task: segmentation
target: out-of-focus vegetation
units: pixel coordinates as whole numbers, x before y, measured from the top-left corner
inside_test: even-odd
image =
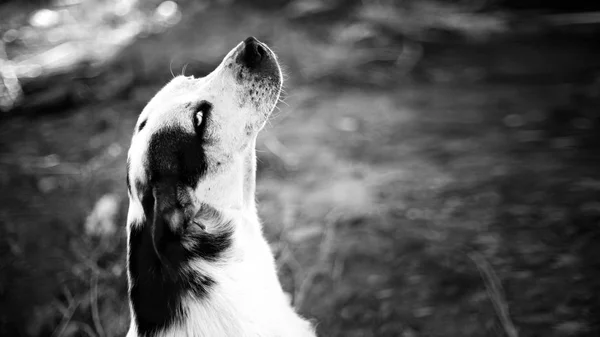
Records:
[[[203,75],[212,70],[231,47],[251,34],[272,45],[286,67],[287,93],[259,142],[259,211],[278,263],[284,286],[303,315],[314,318],[321,336],[597,336],[600,332],[599,220],[600,72],[597,7],[587,2],[491,1],[292,0],[136,1],[47,0],[41,1],[4,1],[0,9],[0,336],[121,336],[127,330],[129,318],[126,290],[124,221],[126,211],[125,156],[137,114],[157,90],[176,73]]]

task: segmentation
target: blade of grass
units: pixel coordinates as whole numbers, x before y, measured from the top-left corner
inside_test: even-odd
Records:
[[[510,317],[509,310],[501,283],[498,277],[491,266],[482,254],[476,252],[472,252],[466,255],[475,263],[484,281],[488,295],[495,309],[495,310],[507,336],[512,337],[519,337],[518,331],[514,325]]]
[[[99,337],[105,337],[105,333],[100,320],[97,299],[98,301],[98,274],[94,273],[91,280],[92,286],[92,292],[90,293],[91,299],[91,304],[92,316],[94,325],[96,332]]]

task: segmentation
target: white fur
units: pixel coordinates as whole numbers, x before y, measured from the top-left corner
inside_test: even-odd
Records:
[[[241,337],[278,336],[315,336],[309,323],[299,317],[291,307],[283,293],[275,272],[275,267],[271,252],[260,231],[260,226],[256,219],[252,219],[239,215],[235,221],[239,228],[235,233],[233,250],[224,262],[217,264],[199,260],[192,263],[190,269],[201,270],[214,278],[216,285],[207,300],[197,301],[191,296],[185,299],[186,306],[190,311],[190,317],[198,317],[181,326],[174,327],[164,332],[166,336],[195,336],[202,337],[237,336]]]
[[[315,332],[308,322],[295,313],[284,294],[278,279],[272,252],[262,233],[255,206],[255,176],[256,166],[255,147],[256,137],[277,102],[280,88],[257,93],[261,105],[252,105],[246,96],[249,83],[239,83],[235,78],[236,65],[235,58],[243,47],[242,42],[227,55],[217,69],[204,78],[178,77],[173,80],[154,97],[140,115],[138,123],[147,119],[145,128],[134,135],[129,153],[131,186],[128,234],[131,225],[144,217],[135,181],[146,183],[146,155],[148,143],[152,133],[170,125],[177,125],[186,129],[192,128],[192,119],[186,107],[187,103],[202,100],[210,101],[213,106],[211,121],[207,133],[212,141],[205,149],[209,164],[208,171],[193,192],[194,202],[198,208],[201,203],[206,203],[220,211],[226,219],[232,220],[234,228],[232,246],[227,255],[215,262],[198,259],[190,263],[188,267],[212,278],[215,282],[207,297],[198,300],[190,294],[184,298],[183,302],[189,313],[188,318],[183,324],[170,327],[160,336],[229,337],[304,337],[315,336]],[[132,318],[128,337],[138,336],[132,311]]]

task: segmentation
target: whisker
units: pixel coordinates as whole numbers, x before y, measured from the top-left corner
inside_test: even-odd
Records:
[[[170,72],[173,78],[175,78],[175,76],[173,72],[172,66],[173,62],[173,58],[172,60],[171,58],[169,66]]]
[[[290,97],[286,94],[282,95],[281,94],[278,98],[278,102],[281,102],[287,105],[288,106],[290,105],[285,101]],[[285,95],[287,97],[282,97]]]
[[[181,75],[185,76],[185,71],[189,63],[186,63],[183,67],[181,73]]]
[[[266,122],[268,125],[268,127],[272,127],[272,124],[270,119],[267,119]]]

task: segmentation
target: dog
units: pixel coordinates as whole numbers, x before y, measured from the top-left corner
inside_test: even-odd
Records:
[[[140,115],[133,135],[127,161],[127,184],[130,203],[127,218],[128,251],[127,265],[131,322],[127,337],[191,336],[196,337],[316,337],[315,329],[291,307],[278,279],[273,255],[263,235],[255,201],[256,158],[255,153],[256,138],[279,99],[282,85],[282,75],[276,56],[270,48],[253,37],[249,37],[231,50],[213,72],[202,78],[179,76],[174,78],[151,99]]]

